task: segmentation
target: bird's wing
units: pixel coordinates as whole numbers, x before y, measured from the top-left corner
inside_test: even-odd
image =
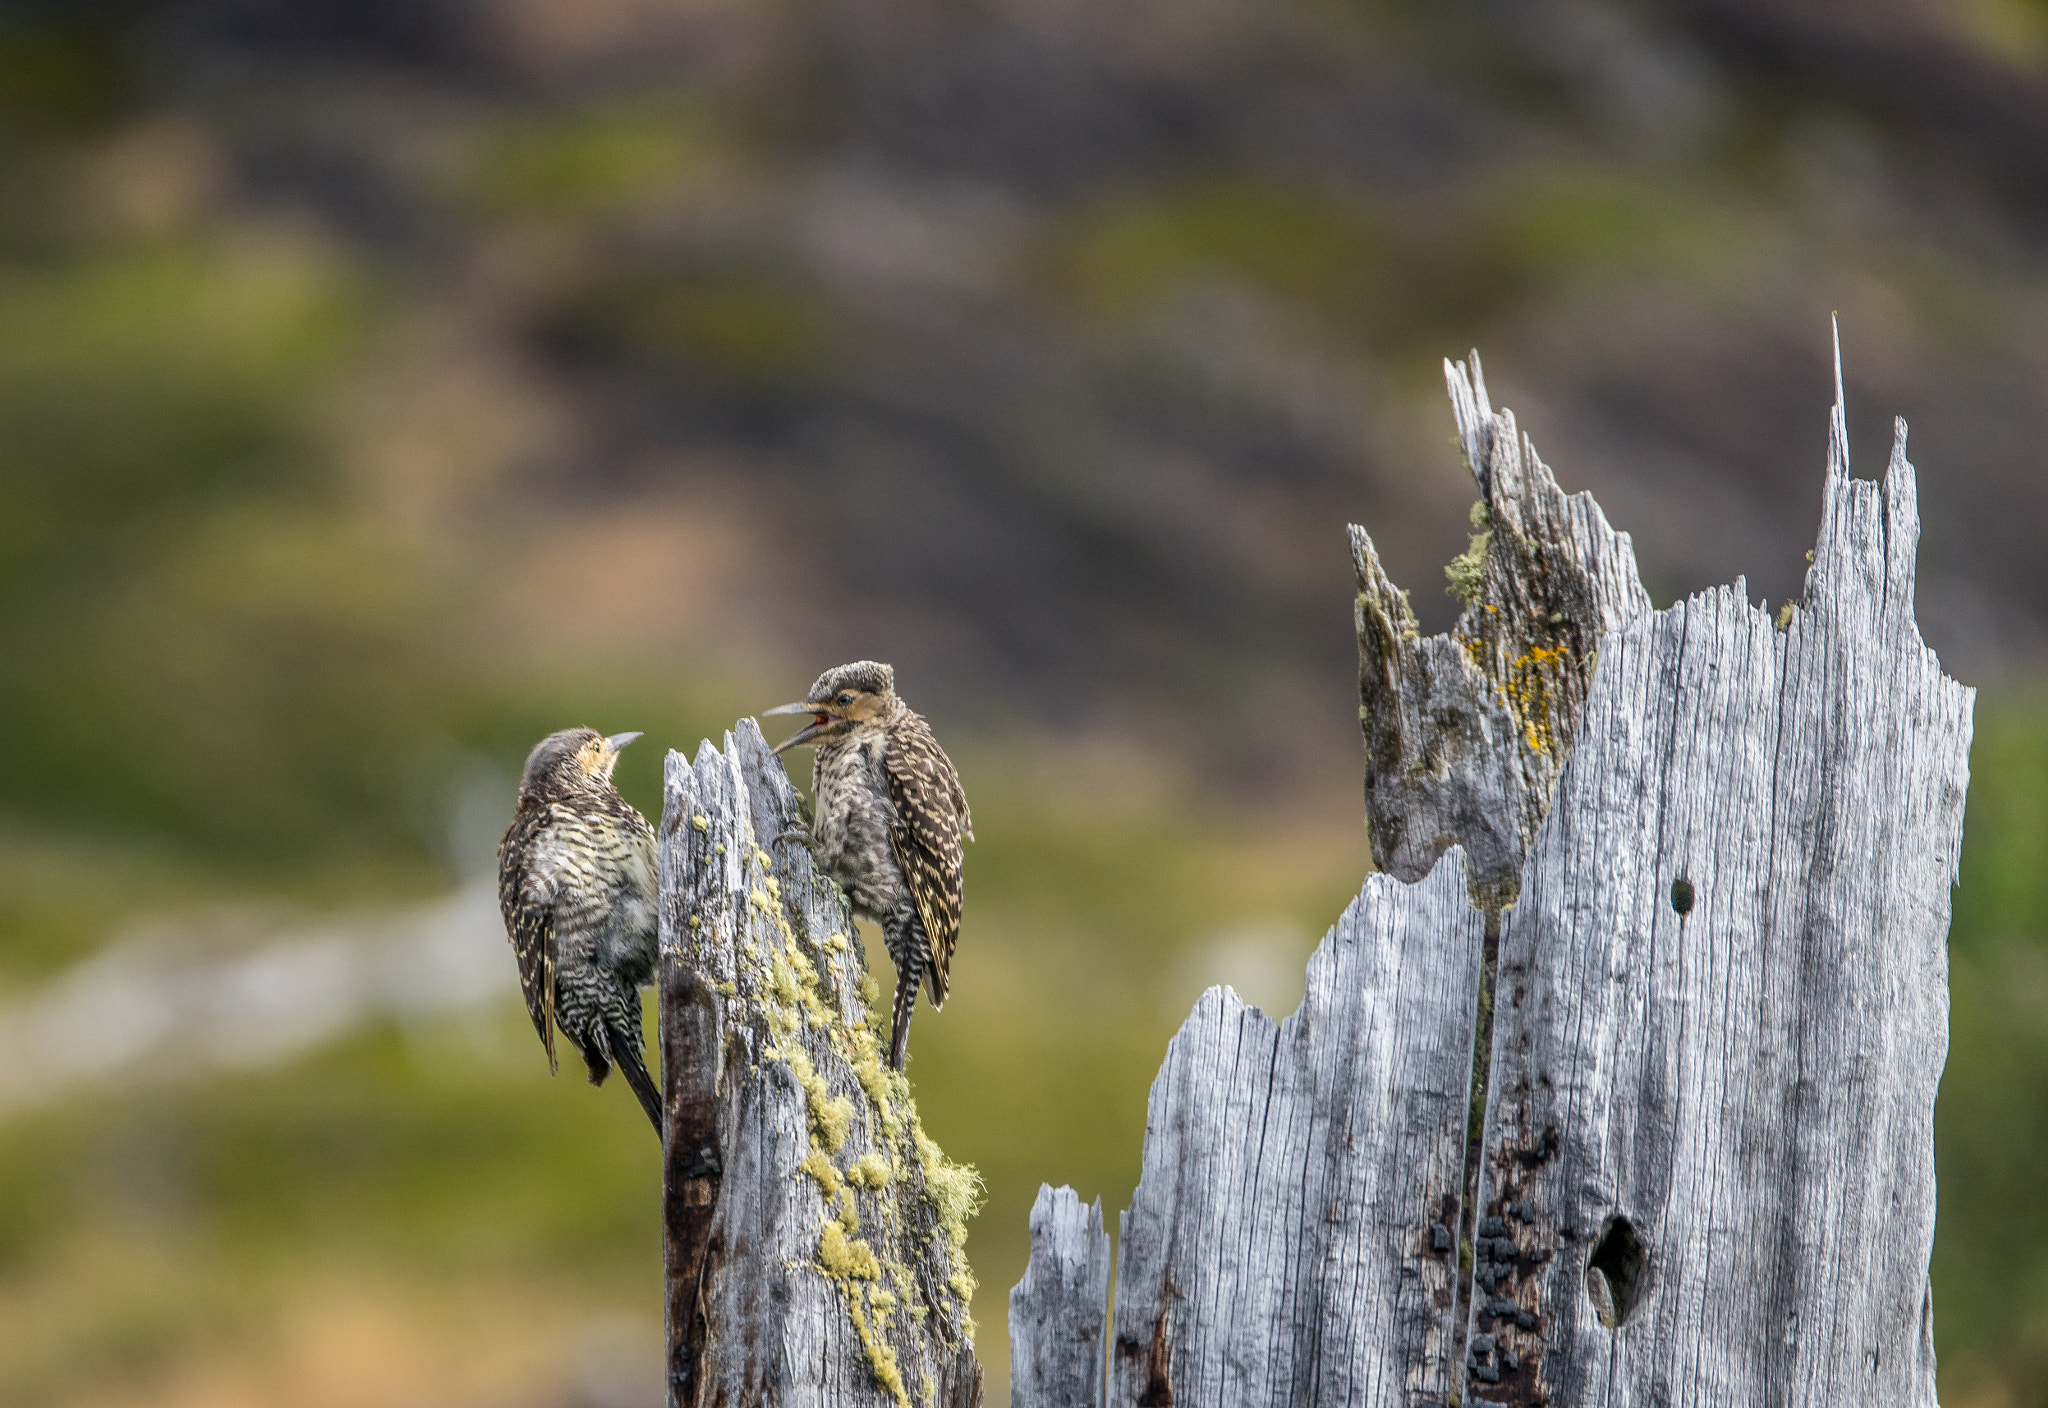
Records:
[[[621,821],[627,843],[637,857],[650,865],[650,875],[655,873],[657,850],[655,830],[639,810],[614,792],[612,808]]]
[[[547,1052],[551,1074],[558,1069],[554,1040],[556,976],[558,956],[552,890],[524,861],[525,847],[516,845],[510,835],[501,850],[499,896],[505,925],[516,957],[522,989],[531,1018]]]
[[[896,729],[883,757],[896,817],[891,833],[894,855],[911,891],[931,949],[930,983],[934,1006],[941,1006],[948,989],[950,960],[957,941],[963,906],[963,845],[964,799],[954,766],[921,719],[914,717]]]

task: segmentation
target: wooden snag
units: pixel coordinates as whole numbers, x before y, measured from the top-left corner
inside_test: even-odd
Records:
[[[1041,1188],[1030,1214],[1032,1253],[1026,1275],[1012,1291],[1009,1308],[1012,1408],[1100,1408],[1104,1392],[1104,1358],[1111,1256],[1099,1200],[1084,1206],[1071,1188]]]
[[[982,1397],[968,1308],[974,1284],[964,1256],[966,1225],[980,1198],[974,1171],[951,1163],[923,1132],[905,1078],[886,1069],[868,1011],[874,990],[844,897],[813,869],[807,849],[782,838],[802,819],[797,795],[752,721],[743,721],[719,749],[704,742],[694,761],[668,754],[660,845],[662,1040],[669,1128],[664,1147],[670,1408],[748,1404],[972,1408]]]
[[[1933,1104],[1947,1045],[1946,935],[1961,832],[1973,693],[1944,676],[1912,618],[1917,493],[1902,421],[1883,481],[1851,480],[1838,379],[1820,534],[1804,594],[1781,628],[1736,585],[1702,593],[1609,636],[1568,767],[1503,935],[1480,1203],[1482,1257],[1472,1336],[1492,1335],[1492,1364],[1474,1363],[1476,1401],[1506,1403],[1936,1403],[1928,1269],[1934,1222]]]
[[[1470,904],[1462,852],[1453,851],[1419,884],[1374,874],[1310,960],[1303,1006],[1279,1025],[1226,989],[1210,989],[1174,1039],[1150,1098],[1142,1180],[1120,1224],[1109,1398],[1111,1404],[1218,1403],[1269,1405],[1334,1402],[1392,1406],[1447,1392],[1452,1382],[1457,1227],[1471,1084],[1471,1020],[1477,994],[1484,915]]]
[[[1912,619],[1918,499],[1902,426],[1882,482],[1850,480],[1839,371],[1820,537],[1803,597],[1774,621],[1735,584],[1653,613],[1630,548],[1586,495],[1565,497],[1509,414],[1490,409],[1476,358],[1445,372],[1479,497],[1472,550],[1452,572],[1467,609],[1452,633],[1424,640],[1363,531],[1354,528],[1367,803],[1377,874],[1312,959],[1303,1007],[1277,1027],[1222,988],[1205,995],[1174,1041],[1151,1096],[1141,1185],[1121,1225],[1107,1403],[1585,1404],[1935,1402],[1928,1265],[1934,1205],[1931,1108],[1946,1047],[1946,931],[1960,840],[1973,693],[1943,675]],[[1041,1312],[1042,1323],[1084,1323],[1100,1292],[1051,1266],[1084,1253],[1073,1218],[1035,1237],[1028,1304],[1058,1290],[1081,1308]]]

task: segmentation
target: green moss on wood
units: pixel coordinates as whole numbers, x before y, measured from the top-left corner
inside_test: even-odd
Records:
[[[1470,537],[1468,550],[1454,559],[1444,570],[1448,581],[1447,592],[1468,607],[1476,601],[1483,586],[1486,559],[1491,537],[1490,531],[1482,531]]]

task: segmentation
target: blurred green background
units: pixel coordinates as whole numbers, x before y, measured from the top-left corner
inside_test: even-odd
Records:
[[[1432,630],[1451,621],[1440,567],[1463,547],[1470,490],[1450,443],[1439,361],[1474,346],[1568,489],[1591,488],[1636,547],[1658,601],[1742,574],[1773,602],[1796,592],[1816,518],[1838,309],[1858,463],[1880,465],[1894,412],[1912,419],[1923,493],[1921,623],[1949,669],[1982,689],[1953,953],[1953,1040],[1938,1113],[1937,1333],[1944,1400],[1968,1408],[2048,1402],[2048,569],[2037,526],[2048,516],[2048,5],[2038,0],[1200,0],[71,0],[0,8],[0,1404],[604,1408],[659,1401],[657,1152],[626,1093],[549,1078],[518,1002],[485,877],[526,748],[556,726],[647,729],[621,781],[652,812],[661,759],[859,655],[888,659],[960,763],[976,808],[969,914],[948,1011],[920,1021],[914,1080],[928,1129],[990,1189],[971,1242],[992,1404],[1005,1401],[1004,1309],[1041,1179],[1123,1206],[1137,1173],[1146,1087],[1187,1005],[1214,981],[1291,1011],[1306,955],[1365,873],[1345,521],[1365,523]]]

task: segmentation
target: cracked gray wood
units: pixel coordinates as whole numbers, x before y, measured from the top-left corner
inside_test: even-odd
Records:
[[[1142,1183],[1121,1227],[1108,1403],[1497,1403],[1533,1405],[1935,1403],[1928,1259],[1935,1201],[1931,1112],[1946,1047],[1946,931],[1960,839],[1973,694],[1943,675],[1913,622],[1916,480],[1900,437],[1882,484],[1850,480],[1839,381],[1819,538],[1804,598],[1780,629],[1734,585],[1652,613],[1629,548],[1586,495],[1565,498],[1506,413],[1488,409],[1475,361],[1446,371],[1490,535],[1464,570],[1472,603],[1451,634],[1424,641],[1363,533],[1354,529],[1372,845],[1382,867],[1311,962],[1304,1007],[1278,1028],[1223,989],[1207,993],[1172,1044],[1150,1101]],[[1454,1261],[1429,1260],[1430,1215],[1457,1226],[1469,1058],[1477,1032],[1490,1068],[1480,1148],[1467,1360],[1446,1362]],[[1482,1001],[1481,914],[1467,905],[1462,845],[1471,849],[1470,895],[1504,917],[1497,988]],[[1072,1229],[1035,1247],[1031,1277],[1078,1245]],[[1085,1310],[1098,1294],[1072,1278],[1061,1283]]]
[[[796,792],[750,719],[726,736],[723,751],[704,743],[693,762],[668,754],[660,843],[662,1038],[668,1112],[665,1172],[670,1404],[885,1405],[968,1408],[980,1402],[981,1376],[968,1333],[964,1223],[974,1197],[973,1179],[923,1137],[904,1079],[885,1069],[867,1008],[871,984],[850,915],[837,888],[816,874],[804,847],[775,841],[800,819]]]
[[[1406,880],[1419,879],[1453,843],[1465,846],[1476,900],[1493,908],[1513,902],[1524,860],[1571,744],[1602,636],[1651,609],[1636,572],[1630,535],[1614,532],[1589,494],[1565,495],[1509,412],[1491,410],[1477,352],[1468,365],[1444,363],[1461,445],[1480,496],[1474,515],[1476,561],[1468,565],[1466,607],[1450,634],[1421,638],[1406,594],[1386,577],[1368,533],[1355,525],[1348,529],[1358,588],[1354,612],[1360,647],[1360,718],[1366,746],[1365,797],[1375,865]]]
[[[1012,1408],[1099,1408],[1103,1397],[1107,1302],[1111,1262],[1109,1238],[1103,1227],[1100,1200],[1084,1206],[1071,1188],[1041,1187],[1030,1215],[1032,1250],[1028,1271],[1009,1296]]]
[[[1149,1101],[1142,1180],[1120,1224],[1109,1404],[1408,1405],[1446,1392],[1451,1371],[1457,1223],[1471,1086],[1472,1018],[1478,992],[1484,915],[1470,905],[1462,853],[1454,849],[1418,884],[1374,874],[1310,959],[1302,1007],[1278,1025],[1226,988],[1210,989],[1173,1040]]]
[[[1781,632],[1737,582],[1633,623],[1607,639],[1562,784],[1503,935],[1480,1210],[1507,1236],[1481,1264],[1500,1284],[1476,1306],[1475,1333],[1494,1333],[1497,1382],[1471,1385],[1479,1402],[1609,1405],[1679,1403],[1932,1405],[1936,1398],[1928,1269],[1935,1213],[1932,1110],[1947,1043],[1946,935],[1961,832],[1973,693],[1944,676],[1913,621],[1916,475],[1905,457],[1903,421],[1883,483],[1849,479],[1842,407],[1837,401],[1818,544],[1802,602]],[[1587,1265],[1611,1219],[1624,1219],[1641,1247],[1610,1246],[1603,1260],[1620,1328],[1605,1328],[1588,1290]],[[1520,1367],[1500,1374],[1503,1347]]]

